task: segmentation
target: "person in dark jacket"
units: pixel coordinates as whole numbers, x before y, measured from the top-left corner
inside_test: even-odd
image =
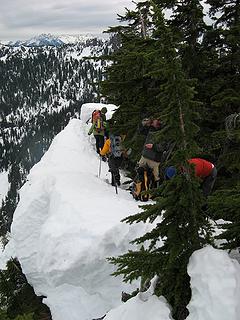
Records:
[[[159,166],[162,158],[163,150],[163,145],[154,143],[154,133],[159,130],[160,130],[161,126],[159,119],[144,119],[141,124],[139,128],[139,132],[147,137],[142,151],[142,155],[138,163],[139,167],[144,167],[148,166],[152,170],[156,186],[157,185],[158,185],[160,179],[159,174]]]
[[[162,153],[161,145],[160,144],[146,143],[145,144],[142,151],[142,155],[138,163],[140,167],[143,167],[147,165],[148,167],[152,169],[153,174],[155,182],[156,184],[160,180],[159,173],[159,166],[161,161]]]
[[[124,156],[125,158],[130,154],[131,150],[130,148],[127,152],[123,146],[122,142],[124,141],[125,137],[125,135],[121,134],[110,134],[110,137],[106,140],[102,149],[100,152],[101,157],[102,156],[108,156],[108,160],[109,170],[111,173],[111,182],[112,186],[116,185],[120,186],[121,182],[120,181],[120,174],[119,169],[123,160]]]
[[[217,170],[215,166],[210,162],[206,160],[199,158],[193,158],[188,160],[189,163],[194,165],[194,168],[195,176],[201,179],[202,180],[201,187],[202,185],[203,196],[208,197],[212,190],[217,176]],[[165,173],[166,178],[169,179],[176,175],[176,171],[175,167],[171,166],[171,167],[166,168]]]

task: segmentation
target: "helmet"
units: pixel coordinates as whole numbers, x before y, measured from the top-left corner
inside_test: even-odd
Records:
[[[107,109],[108,108],[104,107],[101,109],[101,113],[106,114],[107,113]]]
[[[171,167],[167,167],[165,170],[165,177],[168,179],[170,179],[175,176],[177,172],[175,167],[173,166],[169,166]]]

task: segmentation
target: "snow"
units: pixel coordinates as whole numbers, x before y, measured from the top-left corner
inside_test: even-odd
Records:
[[[91,34],[87,33],[85,34],[79,34],[73,35],[75,34],[69,34],[55,35],[55,37],[56,37],[62,41],[66,44],[82,43],[86,42],[88,40],[96,38],[104,40],[109,38],[109,36],[105,34]]]
[[[142,300],[139,293],[136,297],[132,298],[122,305],[117,308],[110,311],[104,319],[105,320],[135,320],[133,319],[140,320],[170,320],[170,311],[164,298],[162,297],[158,298],[157,296],[153,295],[149,297],[147,301]]]
[[[20,261],[28,280],[37,294],[47,296],[45,303],[50,306],[54,320],[87,320],[99,317],[120,304],[121,291],[131,291],[137,288],[136,284],[131,285],[123,284],[120,277],[116,278],[109,275],[114,271],[114,267],[106,261],[107,257],[116,256],[127,251],[131,247],[128,242],[150,230],[153,226],[146,224],[138,224],[132,227],[119,221],[127,216],[139,212],[138,203],[133,200],[131,195],[120,188],[117,196],[114,188],[104,181],[109,174],[107,164],[102,162],[102,171],[101,178],[97,178],[99,159],[93,147],[90,143],[91,139],[87,135],[88,127],[83,120],[72,119],[66,128],[56,136],[47,152],[38,164],[33,167],[24,186],[20,189],[20,201],[14,215],[11,231],[11,239],[8,248],[14,252]],[[103,104],[83,106],[81,116],[84,120],[96,106],[100,109]],[[109,106],[110,111],[117,107]]]
[[[192,298],[188,307],[190,314],[187,318],[187,320],[239,320],[240,311],[240,307],[239,303],[240,299],[240,266],[237,261],[230,258],[226,251],[215,249],[210,246],[209,246],[194,252],[190,260],[188,267],[188,272],[191,278]]]
[[[107,109],[106,118],[107,120],[111,118],[114,112],[117,108],[118,107],[112,104],[96,103],[86,103],[82,105],[81,109],[81,113],[80,117],[83,122],[86,123],[91,117],[93,111],[96,110],[100,110],[104,107],[108,108]]]
[[[147,292],[141,293],[125,303],[120,303],[121,291],[131,292],[138,287],[137,283],[123,284],[121,277],[114,277],[110,275],[116,268],[106,261],[107,257],[116,256],[135,248],[128,242],[150,230],[156,225],[138,223],[131,226],[120,222],[124,217],[139,212],[139,202],[135,202],[130,194],[120,188],[117,195],[114,188],[105,182],[109,175],[107,163],[102,162],[101,176],[98,178],[99,159],[95,151],[93,136],[87,135],[90,124],[86,124],[93,110],[100,109],[104,106],[108,108],[107,118],[109,119],[117,107],[113,105],[89,103],[82,105],[80,119],[72,119],[63,131],[56,136],[49,149],[39,162],[32,169],[25,184],[20,191],[20,202],[14,214],[11,232],[11,238],[4,252],[0,257],[0,267],[4,269],[4,264],[10,256],[17,256],[30,284],[32,284],[36,293],[47,297],[44,301],[50,308],[54,320],[90,320],[98,318],[106,314],[105,320],[171,320],[170,308],[163,297],[156,297],[151,286]],[[213,249],[209,246],[195,252],[192,256],[188,268],[188,272],[191,278],[192,298],[188,306],[190,313],[187,320],[238,320],[240,309],[238,302],[240,298],[240,268],[237,262],[231,259],[225,251]]]
[[[158,280],[157,275],[151,280],[151,284],[149,288],[146,292],[141,292],[137,294],[137,296],[130,299],[124,304],[112,310],[106,315],[105,320],[127,320],[131,319],[140,320],[149,320],[147,319],[156,320],[168,320],[172,319],[170,313],[170,308],[165,298],[161,296],[162,297],[158,297],[153,295],[154,289]]]
[[[2,171],[4,172],[0,172],[0,204],[7,194],[9,187],[8,176],[8,172],[6,171]]]

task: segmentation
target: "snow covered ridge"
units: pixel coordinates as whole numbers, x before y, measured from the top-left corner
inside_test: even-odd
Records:
[[[27,182],[20,191],[20,202],[14,214],[11,232],[12,236],[9,245],[9,250],[18,257],[29,282],[37,294],[47,296],[45,303],[50,307],[54,320],[87,320],[96,318],[103,315],[112,308],[120,305],[121,291],[130,291],[137,288],[122,283],[121,279],[110,276],[114,269],[105,259],[110,256],[116,256],[128,250],[130,240],[145,233],[152,226],[140,224],[131,227],[119,221],[129,214],[139,211],[138,204],[132,198],[130,194],[121,189],[116,196],[114,188],[104,181],[109,174],[107,164],[103,162],[101,178],[97,178],[99,159],[91,143],[92,138],[87,135],[88,127],[82,120],[72,119],[67,127],[55,137],[49,149],[38,164],[34,166],[29,175]]]
[[[190,314],[187,318],[187,320],[240,320],[240,265],[236,260],[230,259],[226,251],[214,249],[213,247],[209,246],[193,253],[188,266],[188,273],[191,278],[192,298],[188,307]]]
[[[67,44],[86,43],[87,41],[95,38],[104,40],[109,38],[107,35],[103,34],[83,34],[71,35],[69,34],[63,35],[42,34],[31,38],[27,40],[7,41],[0,42],[1,43],[9,46],[16,47],[22,46],[31,47],[52,46],[53,46],[57,47],[62,45]]]
[[[45,302],[50,308],[54,320],[90,320],[98,318],[106,314],[105,320],[171,320],[170,308],[163,297],[155,297],[150,289],[123,304],[120,302],[121,290],[130,292],[136,288],[137,284],[129,285],[123,284],[120,278],[110,277],[115,268],[106,261],[106,257],[119,255],[131,248],[129,241],[151,230],[152,225],[140,223],[130,226],[119,221],[126,216],[139,211],[138,205],[126,191],[119,189],[119,194],[115,195],[115,189],[104,181],[109,176],[107,163],[102,163],[102,170],[100,178],[98,177],[99,159],[94,149],[94,138],[87,135],[89,126],[86,121],[91,115],[92,110],[106,106],[108,110],[107,116],[109,119],[117,106],[91,103],[82,105],[81,120],[72,119],[64,130],[56,136],[47,152],[31,171],[25,184],[20,191],[20,202],[14,214],[11,239],[5,251],[6,259],[10,256],[17,256],[29,281],[37,294],[47,296]],[[213,249],[209,246],[192,254],[188,268],[188,272],[191,278],[192,299],[188,307],[190,312],[187,320],[239,320],[240,280],[240,268],[236,261],[231,260],[225,251]],[[2,268],[4,256],[1,256]]]

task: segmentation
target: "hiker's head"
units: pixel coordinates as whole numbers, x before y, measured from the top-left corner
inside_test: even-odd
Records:
[[[175,176],[177,172],[175,167],[173,166],[169,166],[171,167],[167,167],[165,170],[165,175],[166,179],[170,179],[174,177]]]
[[[104,106],[101,110],[101,111],[102,114],[106,114],[107,112],[107,108],[105,107]]]
[[[152,119],[150,118],[146,118],[142,120],[142,124],[143,126],[147,126],[150,127],[152,122]]]
[[[160,129],[161,125],[161,123],[159,119],[153,119],[151,125],[153,127],[156,129]]]

